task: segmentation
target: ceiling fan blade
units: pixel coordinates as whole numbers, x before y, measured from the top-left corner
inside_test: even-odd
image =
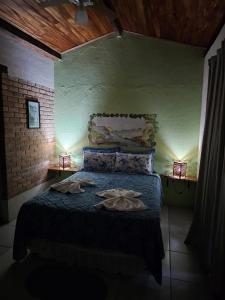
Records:
[[[38,1],[42,7],[47,7],[61,4],[70,3],[70,1],[68,0],[38,0]]]

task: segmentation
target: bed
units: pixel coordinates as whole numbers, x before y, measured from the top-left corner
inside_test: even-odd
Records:
[[[120,273],[132,275],[142,272],[147,272],[153,275],[159,284],[162,279],[162,260],[164,256],[164,251],[160,223],[160,213],[162,202],[162,191],[160,178],[154,171],[155,133],[157,128],[156,115],[116,114],[95,114],[90,116],[88,130],[89,144],[93,146],[83,148],[83,170],[69,177],[66,181],[88,179],[95,182],[96,186],[85,186],[85,192],[77,194],[64,194],[52,189],[32,199],[21,207],[17,220],[13,251],[13,256],[16,261],[23,259],[30,250],[45,257],[60,260],[64,260],[72,264],[99,269],[115,273]],[[140,200],[145,208],[140,211],[111,211],[106,208],[101,208],[94,206],[103,200],[95,193],[114,188],[120,188],[141,193]],[[141,153],[134,151],[137,147],[143,149]],[[113,145],[104,149],[105,144]]]
[[[85,187],[85,193],[75,194],[63,194],[51,189],[41,195],[36,197],[24,204],[20,210],[17,220],[14,242],[13,253],[14,259],[18,261],[22,259],[27,255],[27,251],[35,241],[40,243],[44,241],[60,245],[73,245],[81,249],[87,249],[95,251],[100,249],[104,253],[117,253],[127,256],[140,258],[144,263],[145,269],[154,276],[157,282],[161,284],[162,274],[162,267],[161,262],[164,256],[163,244],[160,223],[160,213],[162,202],[162,194],[160,177],[156,174],[148,175],[134,174],[90,172],[80,171],[65,180],[88,178],[95,181],[97,185]],[[95,205],[103,200],[94,193],[111,188],[120,188],[131,189],[141,193],[140,198],[148,208],[146,210],[133,212],[114,212],[103,209],[96,208]]]

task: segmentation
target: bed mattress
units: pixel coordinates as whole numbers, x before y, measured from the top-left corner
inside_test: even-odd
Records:
[[[13,254],[14,260],[22,260],[26,255],[29,242],[34,239],[43,239],[59,243],[68,243],[92,249],[102,249],[134,255],[143,258],[148,269],[160,284],[162,277],[162,265],[161,261],[164,257],[164,253],[162,237],[160,225],[160,214],[162,202],[162,191],[160,178],[157,174],[149,175],[134,175],[118,173],[101,173],[80,171],[71,176],[66,180],[86,178],[94,180],[97,186],[85,186],[85,193],[75,194],[63,194],[51,189],[27,202],[21,208],[17,220],[14,242]],[[142,193],[140,198],[148,208],[146,210],[133,212],[118,212],[101,209],[95,207],[96,204],[103,200],[94,193],[111,188],[119,188],[130,189]]]

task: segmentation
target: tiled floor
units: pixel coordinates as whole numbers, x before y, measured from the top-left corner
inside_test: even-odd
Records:
[[[191,210],[165,206],[162,211],[161,224],[166,255],[163,264],[163,282],[161,287],[156,283],[153,278],[148,276],[126,277],[111,275],[104,276],[108,286],[108,295],[107,300],[165,300],[207,300],[211,299],[204,277],[198,265],[198,261],[189,248],[184,244],[184,240],[188,231],[191,221],[192,215]],[[15,221],[0,227],[0,288],[2,300],[11,300],[20,298],[25,300],[34,299],[26,291],[24,287],[24,280],[29,272],[38,265],[43,264],[43,260],[36,258],[29,257],[21,263],[15,263],[12,259],[12,248],[15,225]]]

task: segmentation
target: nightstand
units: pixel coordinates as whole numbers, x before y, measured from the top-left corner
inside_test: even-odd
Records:
[[[169,186],[170,181],[172,183],[173,181],[177,181],[178,180],[183,181],[187,183],[187,186],[189,189],[190,185],[191,182],[195,182],[196,183],[197,181],[197,177],[192,176],[180,177],[182,178],[175,176],[171,175],[167,175],[163,174],[160,176],[164,176],[166,179],[167,186]]]
[[[73,167],[62,169],[64,168],[62,168],[57,165],[50,165],[48,169],[49,174],[52,175],[56,175],[56,176],[65,178],[68,177],[73,174],[79,171],[80,169],[80,167],[76,166],[71,166]]]
[[[182,178],[176,177],[172,175],[162,174],[161,173],[162,185],[163,185],[164,201],[165,204],[177,206],[182,207],[188,207],[192,208],[194,204],[194,200],[197,181],[197,179],[198,178],[189,176]]]

